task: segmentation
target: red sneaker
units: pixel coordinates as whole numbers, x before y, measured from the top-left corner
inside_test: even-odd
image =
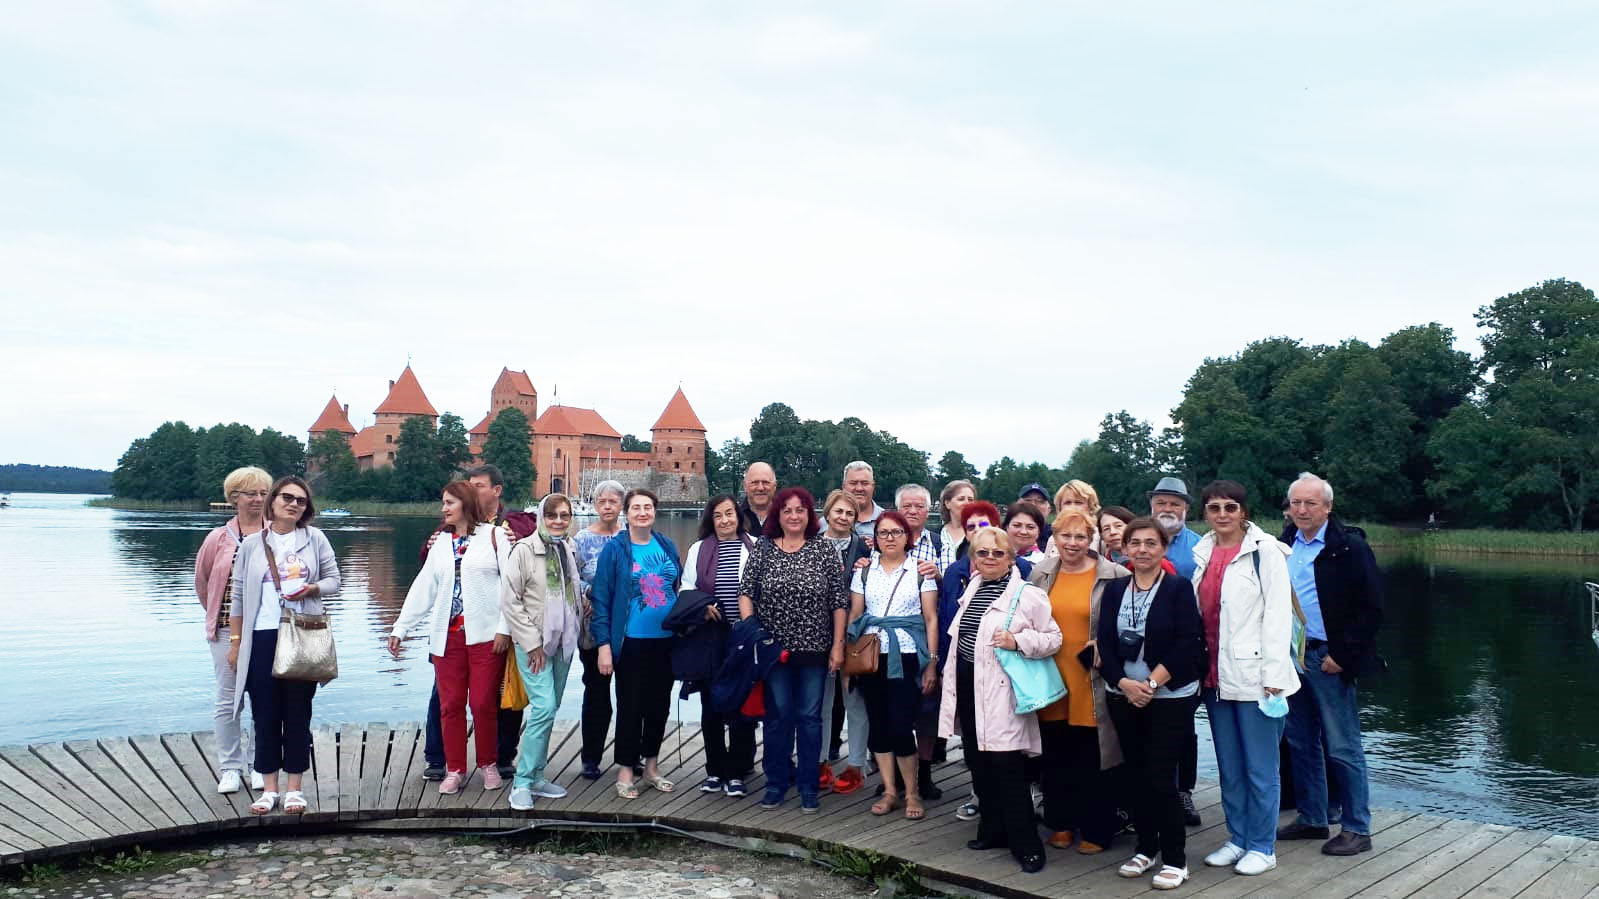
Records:
[[[834,777],[830,763],[821,763],[819,767],[819,791],[825,793],[833,790],[834,782]]]
[[[847,767],[844,771],[836,776],[833,782],[832,791],[839,795],[847,795],[857,791],[864,786],[864,777],[861,771],[854,767]]]

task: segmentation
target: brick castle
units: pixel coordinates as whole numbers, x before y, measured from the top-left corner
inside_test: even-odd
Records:
[[[470,430],[469,446],[475,461],[480,461],[491,421],[505,408],[516,407],[526,415],[532,430],[530,448],[537,475],[534,487],[535,497],[552,492],[572,493],[589,500],[595,484],[611,478],[629,487],[648,487],[665,502],[702,502],[709,496],[705,474],[706,430],[679,387],[651,429],[651,451],[628,452],[621,450],[621,436],[596,410],[555,404],[539,413],[537,392],[527,373],[503,369],[490,391],[489,409],[483,420]],[[423,417],[436,429],[438,416],[409,364],[397,379],[389,382],[389,393],[375,410],[375,424],[358,430],[351,425],[347,406],[332,397],[308,432],[312,439],[331,430],[346,434],[361,471],[393,465],[401,427],[406,418]]]

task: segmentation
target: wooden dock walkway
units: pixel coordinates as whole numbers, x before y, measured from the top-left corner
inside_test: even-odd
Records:
[[[973,852],[964,848],[976,827],[953,816],[969,789],[969,775],[958,761],[941,767],[939,781],[946,799],[929,805],[927,820],[911,823],[898,814],[877,818],[866,811],[874,800],[869,787],[847,797],[824,796],[821,815],[801,815],[795,797],[776,812],[757,808],[764,780],[757,772],[745,800],[699,793],[705,758],[697,726],[671,727],[663,748],[662,769],[678,788],[670,795],[647,790],[634,802],[617,799],[609,777],[593,782],[580,778],[576,722],[557,722],[548,774],[572,791],[562,800],[540,799],[534,812],[512,812],[506,805],[508,789],[485,794],[477,777],[460,795],[444,796],[421,778],[423,744],[417,724],[320,727],[314,733],[313,769],[305,779],[310,811],[301,819],[277,813],[259,818],[249,813],[250,790],[223,797],[215,792],[217,773],[211,733],[181,733],[0,748],[0,868],[62,856],[231,832],[246,836],[313,828],[359,830],[435,829],[497,831],[529,826],[653,825],[738,838],[754,849],[766,844],[869,850],[909,862],[931,880],[991,895],[1124,897],[1150,892],[1148,877],[1123,881],[1113,872],[1132,849],[1125,838],[1111,851],[1095,857],[1050,849],[1043,873],[1023,875],[1006,851]],[[1206,824],[1189,832],[1191,880],[1177,895],[1291,897],[1302,899],[1353,897],[1599,897],[1599,842],[1394,810],[1378,810],[1373,818],[1375,851],[1352,858],[1322,857],[1315,841],[1280,844],[1277,870],[1252,878],[1202,866],[1202,856],[1225,841],[1218,792],[1213,784],[1195,794]]]

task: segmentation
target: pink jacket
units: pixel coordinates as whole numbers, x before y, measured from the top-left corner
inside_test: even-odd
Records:
[[[1038,586],[1027,584],[1014,566],[1010,573],[1013,580],[1001,597],[995,600],[979,621],[973,680],[977,747],[983,751],[1020,751],[1033,756],[1041,755],[1041,741],[1036,714],[1017,715],[1010,683],[991,647],[992,634],[1003,625],[1015,596],[1016,583],[1023,585],[1011,627],[1019,649],[1028,658],[1049,658],[1062,646],[1062,635],[1052,613],[1048,596]],[[951,649],[943,667],[943,694],[939,712],[938,736],[949,737],[958,733],[956,662],[962,617],[969,602],[983,582],[980,577],[973,577],[961,599],[949,631]]]
[[[195,564],[195,588],[200,603],[206,610],[205,632],[208,641],[216,639],[218,612],[231,575],[233,562],[240,535],[239,521],[236,515],[224,525],[217,527],[207,535],[198,553]]]

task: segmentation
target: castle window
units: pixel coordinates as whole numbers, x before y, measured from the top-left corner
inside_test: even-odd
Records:
[[[394,436],[390,434],[385,434],[385,440],[386,444],[394,444]]]
[[[554,451],[554,458],[559,460],[562,456],[562,451],[558,446]]]
[[[691,462],[690,465],[691,470],[695,470],[696,466],[696,462]]]
[[[673,452],[673,447],[669,445],[668,445],[666,449],[667,454],[672,454]]]
[[[674,469],[680,469],[682,463],[678,462],[674,462]]]
[[[395,453],[391,452],[387,453],[388,461],[393,461],[395,458]]]

